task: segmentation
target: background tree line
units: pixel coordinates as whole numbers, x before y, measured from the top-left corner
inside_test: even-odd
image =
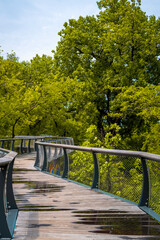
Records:
[[[20,135],[37,135],[42,134],[65,135],[72,136],[75,140],[76,144],[92,145],[96,147],[100,147],[126,149],[147,151],[160,154],[160,107],[160,34],[159,30],[160,26],[160,19],[156,19],[155,16],[148,17],[140,8],[141,0],[101,0],[96,3],[100,10],[98,16],[93,16],[79,17],[79,20],[71,19],[65,23],[63,28],[59,34],[61,38],[59,42],[53,58],[44,54],[41,58],[38,54],[29,62],[19,62],[15,53],[8,54],[7,58],[0,57],[0,137]]]

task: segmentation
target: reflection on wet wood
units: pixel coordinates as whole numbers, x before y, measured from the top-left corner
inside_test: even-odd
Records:
[[[15,169],[13,177],[15,197],[20,211],[19,212],[18,218],[13,239],[24,240],[30,240],[34,239],[39,240],[45,239],[66,240],[107,239],[151,239],[155,238],[160,239],[160,225],[140,210],[136,206],[94,191],[77,184],[72,183],[60,178],[55,177],[38,171],[33,167],[35,159],[35,153],[30,154],[26,154],[22,156],[18,156],[15,162]]]

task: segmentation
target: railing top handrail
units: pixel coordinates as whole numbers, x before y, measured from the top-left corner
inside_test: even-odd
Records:
[[[98,153],[114,155],[130,157],[134,157],[147,159],[155,161],[160,162],[160,155],[149,153],[141,151],[134,151],[126,150],[108,149],[100,148],[86,147],[71,145],[63,144],[59,144],[49,143],[41,142],[37,141],[36,144],[41,145],[50,146],[55,147],[68,149],[75,150],[84,151],[94,153]]]
[[[4,167],[5,166],[11,162],[12,162],[12,161],[17,155],[17,153],[12,151],[6,150],[5,148],[5,150],[1,148],[0,147],[0,151],[5,152],[6,152],[8,153],[4,156],[0,158],[0,167]]]
[[[55,139],[70,139],[72,138],[68,137],[55,136],[49,137],[51,136],[21,136],[19,137],[17,136],[14,138],[0,139],[0,141],[9,141],[24,140],[31,140],[44,139],[48,138]]]
[[[20,137],[12,138],[4,139],[0,139],[0,141],[9,141],[22,140],[29,140],[32,139],[30,140],[35,139],[42,139],[45,137],[41,137],[37,136],[37,137],[30,136],[26,137]]]

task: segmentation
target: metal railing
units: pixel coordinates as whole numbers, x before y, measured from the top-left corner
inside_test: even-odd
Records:
[[[89,186],[96,191],[119,198],[137,205],[144,211],[159,221],[160,221],[160,204],[159,200],[160,186],[160,155],[157,155],[144,152],[109,149],[94,148],[88,147],[75,146],[72,138],[47,136],[20,136],[12,139],[0,139],[1,148],[0,151],[0,221],[4,224],[0,224],[0,238],[11,238],[13,234],[15,223],[17,217],[18,211],[14,198],[12,187],[12,172],[14,160],[17,153],[13,152],[14,150],[22,154],[28,152],[37,151],[35,166],[39,170],[73,181]],[[5,147],[7,149],[11,149],[12,151],[1,149]]]
[[[29,136],[18,136],[14,138],[2,139],[0,139],[0,147],[6,149],[8,149],[12,151],[15,151],[21,154],[26,153],[30,153],[30,152],[35,150],[35,142],[38,140],[43,140],[44,138],[45,137],[37,136],[33,136],[35,137]]]
[[[49,135],[48,136],[44,135],[45,136],[17,136],[14,138],[0,139],[0,147],[6,149],[13,151],[15,151],[21,154],[25,153],[29,153],[36,150],[35,147],[35,143],[37,140],[41,141],[50,142],[54,142],[58,141],[59,142],[63,140],[64,139],[69,139],[71,138],[55,136]]]
[[[53,143],[73,144],[73,140],[74,139],[70,138],[55,136],[18,136],[14,138],[2,139],[0,139],[0,195],[0,239],[12,239],[18,213],[18,208],[16,204],[13,192],[12,183],[12,176],[14,161],[17,154],[29,153],[36,150],[36,147],[35,142],[38,140],[49,143]],[[57,154],[62,156],[64,154],[59,152],[57,152]]]
[[[160,204],[159,202],[160,188],[159,184],[160,180],[160,155],[158,155],[137,151],[131,151],[85,147],[62,144],[58,144],[41,142],[36,142],[37,156],[35,164],[35,167],[43,171],[60,176],[67,179],[70,181],[79,179],[82,184],[81,178],[85,175],[84,183],[90,183],[92,189],[128,201],[137,205],[144,211],[159,221],[160,221]],[[77,174],[77,178],[73,177],[76,175],[77,168],[79,168],[79,172]],[[69,169],[69,162],[70,162],[71,175]],[[76,164],[74,164],[74,158],[76,158]],[[70,161],[69,158],[68,153],[70,153]],[[81,162],[82,166],[79,166]],[[60,168],[64,170],[62,172]],[[89,166],[91,166],[89,171]],[[81,175],[82,170],[83,174]],[[57,161],[61,159],[61,161]]]
[[[47,171],[48,170],[52,174],[56,166],[57,170],[56,172],[58,176],[59,174],[60,176],[60,167],[56,160],[61,158],[62,157],[67,158],[69,153],[73,152],[73,150],[72,149],[68,149],[66,152],[64,149],[60,148],[58,149],[57,147],[54,151],[52,148],[48,147],[47,149],[45,144],[55,144],[63,145],[67,146],[74,145],[74,141],[73,138],[67,137],[69,138],[64,137],[64,138],[53,139],[48,141],[47,143],[46,142],[40,142],[42,143],[42,147],[38,148],[37,142],[35,143],[37,152],[37,155],[35,163],[35,167],[43,171]],[[63,175],[65,178],[68,171],[68,162],[67,164],[63,163],[65,164]],[[53,164],[52,168],[49,166],[52,161],[57,164]],[[48,168],[48,167],[50,167],[50,171]]]
[[[18,213],[18,209],[15,201],[12,186],[12,174],[14,161],[17,154],[16,152],[5,150],[0,148],[0,198],[0,239],[11,239],[13,235],[15,225]]]

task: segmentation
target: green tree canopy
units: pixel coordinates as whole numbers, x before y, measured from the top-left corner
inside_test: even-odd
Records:
[[[86,139],[92,144],[105,147],[116,147],[140,150],[141,149],[154,149],[150,141],[157,141],[152,136],[159,128],[159,105],[160,101],[159,91],[160,69],[160,19],[156,19],[154,16],[148,17],[141,9],[141,0],[102,0],[97,2],[98,6],[100,10],[98,16],[90,16],[82,17],[80,16],[78,20],[72,19],[65,23],[63,29],[58,33],[61,37],[53,58],[45,55],[41,57],[37,55],[29,62],[19,62],[14,52],[7,55],[7,59],[0,58],[0,135],[30,134],[51,133],[60,135],[67,134],[76,138],[78,143]],[[91,138],[89,132],[92,131]]]
[[[78,21],[70,18],[69,22],[64,24],[64,27],[60,33],[61,39],[58,44],[57,50],[54,57],[54,64],[55,70],[63,80],[65,84],[65,79],[70,78],[70,84],[67,82],[69,98],[68,101],[68,112],[73,112],[74,117],[80,120],[86,128],[93,124],[97,127],[101,140],[104,140],[106,133],[106,126],[110,126],[117,123],[121,129],[121,134],[125,136],[125,134],[135,128],[139,127],[144,123],[142,113],[138,121],[134,110],[128,117],[120,113],[121,105],[114,107],[117,98],[131,87],[129,86],[134,86],[135,91],[139,91],[139,87],[146,88],[152,85],[158,85],[159,81],[160,71],[159,52],[160,54],[160,36],[159,31],[160,21],[153,16],[149,18],[140,8],[141,1],[114,0],[108,1],[99,1],[98,4],[101,12],[96,16],[79,17]],[[113,128],[110,129],[111,133],[114,134]],[[135,119],[135,122],[130,120]]]

